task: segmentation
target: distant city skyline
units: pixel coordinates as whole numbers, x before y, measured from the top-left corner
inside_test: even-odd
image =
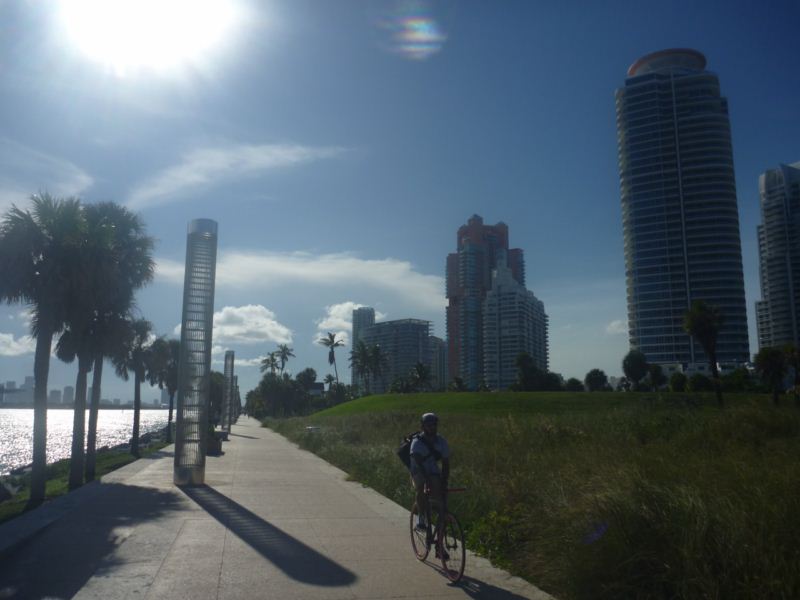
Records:
[[[580,379],[593,366],[617,376],[628,342],[624,255],[613,91],[635,59],[663,48],[686,47],[702,51],[720,81],[729,106],[751,353],[757,346],[755,303],[760,297],[756,228],[760,220],[758,177],[768,169],[798,161],[800,82],[793,76],[800,51],[800,3],[778,0],[767,9],[750,2],[645,1],[634,3],[535,3],[511,0],[500,11],[494,3],[418,3],[441,36],[428,52],[415,52],[393,46],[371,10],[359,1],[274,0],[268,4],[231,0],[247,14],[220,47],[187,67],[165,71],[143,68],[120,69],[87,57],[48,4],[12,0],[1,3],[3,69],[0,86],[6,109],[0,116],[0,213],[40,189],[59,195],[79,195],[86,203],[114,199],[138,211],[156,241],[156,280],[136,297],[139,314],[153,322],[156,334],[174,337],[180,318],[186,222],[202,216],[219,221],[219,257],[212,366],[220,372],[225,350],[234,350],[243,395],[258,383],[260,359],[284,342],[295,349],[289,372],[312,366],[321,378],[332,371],[316,338],[327,330],[349,338],[353,305],[371,306],[386,320],[415,317],[431,321],[434,335],[445,337],[445,255],[454,251],[453,230],[473,213],[511,226],[513,246],[525,251],[528,286],[546,306],[550,329],[550,369]],[[33,348],[26,306],[0,306],[0,382],[32,372]],[[103,397],[131,398],[134,386],[105,370]],[[75,384],[75,365],[51,361],[51,387]],[[376,0],[390,17],[400,2]],[[158,397],[160,391],[144,386],[144,398]]]

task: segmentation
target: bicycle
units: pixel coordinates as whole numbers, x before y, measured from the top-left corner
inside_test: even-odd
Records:
[[[419,510],[416,501],[412,505],[410,517],[410,530],[412,547],[416,558],[421,561],[425,561],[429,554],[431,547],[435,547],[435,555],[441,562],[446,576],[454,583],[460,580],[464,571],[466,555],[463,532],[456,516],[447,510],[447,497],[449,493],[463,492],[467,488],[451,488],[444,491],[442,505],[438,511],[431,511],[432,500],[427,502],[426,519],[426,530],[417,529]],[[430,499],[430,490],[426,487],[425,493]]]

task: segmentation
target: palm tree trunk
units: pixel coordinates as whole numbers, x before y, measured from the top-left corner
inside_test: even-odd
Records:
[[[134,412],[133,431],[131,443],[131,454],[138,458],[139,456],[139,440],[140,418],[141,396],[140,391],[141,383],[138,370],[137,370],[134,377]]]
[[[715,352],[709,352],[709,362],[716,394],[716,396],[719,408],[724,408],[724,404],[719,373],[717,366],[717,358]]]
[[[87,387],[87,378],[88,372],[91,367],[91,358],[85,355],[78,357],[78,373],[76,383],[71,452],[69,479],[69,489],[74,490],[81,486],[83,482],[84,460],[86,403]]]
[[[339,384],[338,371],[335,358],[335,352],[334,354],[332,350],[333,361],[333,365],[334,367],[337,387],[337,389]]]
[[[26,509],[36,508],[44,501],[46,484],[46,453],[47,431],[47,390],[52,339],[53,333],[52,329],[41,322],[36,343],[34,369],[34,411],[31,485],[30,496]]]
[[[173,405],[175,393],[174,391],[169,393],[169,400],[168,421],[166,439],[168,443],[172,443],[172,431],[173,409]]]
[[[92,393],[90,400],[89,421],[88,425],[85,473],[85,478],[86,482],[93,481],[95,477],[96,463],[96,449],[97,427],[101,389],[103,362],[103,358],[102,354],[98,354],[95,358],[93,370]]]

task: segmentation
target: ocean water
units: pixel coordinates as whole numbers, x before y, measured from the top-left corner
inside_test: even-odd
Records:
[[[0,475],[8,474],[12,469],[30,464],[32,459],[33,409],[0,409]],[[69,457],[72,437],[73,411],[62,409],[49,409],[47,419],[47,459],[48,463]],[[112,446],[128,442],[132,434],[133,418],[133,410],[106,410],[100,409],[98,417],[98,428],[97,447]],[[140,410],[140,434],[154,431],[164,427],[167,421],[168,410]],[[86,419],[88,425],[88,409]]]

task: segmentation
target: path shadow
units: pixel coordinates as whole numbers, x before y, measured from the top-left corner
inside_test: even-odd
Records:
[[[260,439],[260,438],[252,436],[230,432],[229,435],[232,436],[250,439]]]
[[[139,523],[159,518],[177,508],[184,500],[177,494],[151,488],[146,488],[115,483],[98,483],[99,489],[74,509],[24,543],[0,563],[0,599],[72,598],[100,568],[113,568],[117,563],[112,553],[125,540],[120,538],[119,528],[130,528]]]
[[[306,545],[214,489],[206,485],[192,487],[180,487],[182,491],[212,516],[260,554],[295,580],[309,584],[334,587],[352,584],[357,579],[355,574]]]
[[[482,600],[525,600],[525,597],[515,593],[498,587],[465,575],[459,583],[454,585],[459,587],[465,591],[470,597]]]

